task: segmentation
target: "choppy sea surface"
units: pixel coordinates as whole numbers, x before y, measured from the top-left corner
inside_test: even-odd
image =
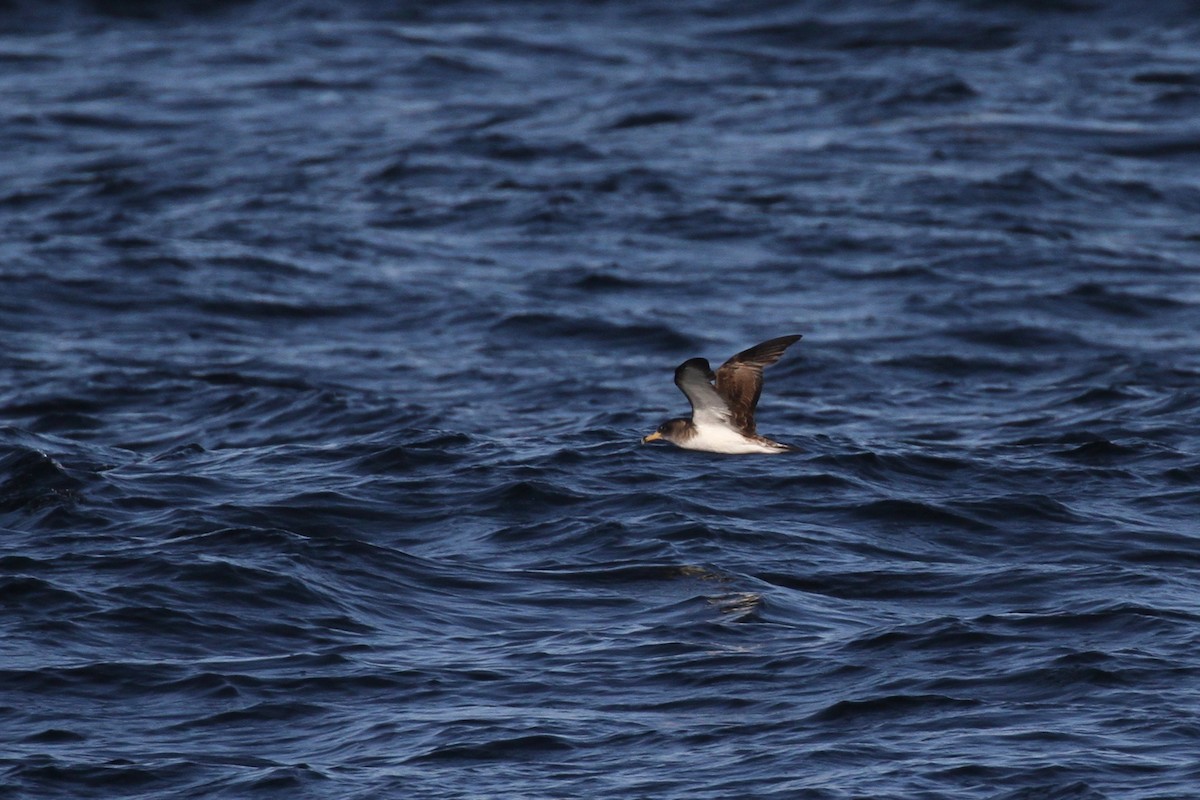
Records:
[[[858,2],[311,2],[0,4],[0,742],[0,796],[96,798],[856,798],[1141,800],[1200,796],[1200,14],[1188,3],[962,1]],[[670,375],[685,358],[722,359],[765,338],[805,334],[767,374],[758,430],[800,448],[787,456],[720,456],[638,443],[663,420],[688,410]]]

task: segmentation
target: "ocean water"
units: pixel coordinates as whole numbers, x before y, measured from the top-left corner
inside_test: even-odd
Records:
[[[2,798],[856,798],[1130,800],[1200,797],[1200,17],[1191,4],[1004,0],[511,3],[9,3],[0,3],[0,790]],[[783,456],[720,456],[638,443],[663,420],[688,411],[671,371],[690,356],[721,360],[765,338],[805,334],[767,374],[758,430],[799,449]]]

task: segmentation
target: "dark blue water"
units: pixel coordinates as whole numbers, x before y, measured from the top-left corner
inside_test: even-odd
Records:
[[[873,2],[305,3],[0,5],[0,796],[95,798],[895,798],[1129,800],[1200,795],[1200,17],[1188,3]],[[688,410],[670,375],[689,356],[720,360],[761,340],[795,331],[806,337],[768,372],[758,430],[801,449],[787,456],[725,457],[637,443],[664,419]]]

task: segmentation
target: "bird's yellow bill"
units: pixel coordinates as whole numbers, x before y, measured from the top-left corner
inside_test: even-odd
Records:
[[[642,443],[646,443],[654,441],[663,439],[663,436],[660,432],[656,431],[642,438]]]

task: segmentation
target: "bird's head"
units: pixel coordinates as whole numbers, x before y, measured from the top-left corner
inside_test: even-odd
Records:
[[[688,420],[680,419],[672,419],[664,422],[652,433],[642,438],[642,443],[647,443],[660,440],[665,440],[671,442],[676,441],[688,424]]]

